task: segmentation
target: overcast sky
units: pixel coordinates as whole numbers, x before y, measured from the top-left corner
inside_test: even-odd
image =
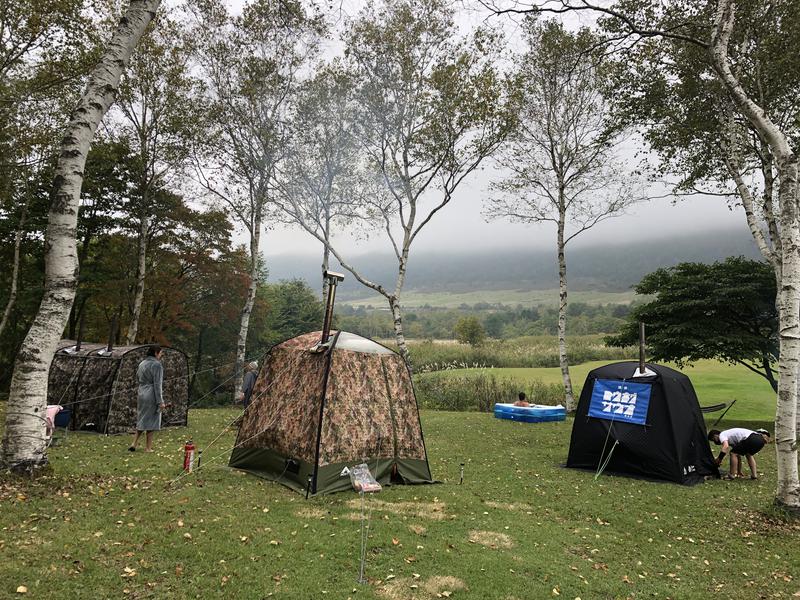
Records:
[[[444,250],[485,248],[530,247],[551,246],[555,244],[555,228],[552,223],[527,226],[501,221],[486,222],[481,213],[488,172],[484,172],[477,175],[461,189],[453,203],[434,218],[413,243],[416,250]],[[741,209],[730,210],[721,199],[696,196],[673,205],[669,199],[655,200],[635,206],[624,215],[599,224],[574,240],[573,245],[602,244],[608,242],[614,244],[628,240],[645,240],[655,237],[662,238],[677,234],[699,234],[707,230],[738,229],[746,232],[745,216]],[[262,248],[266,255],[288,254],[319,254],[318,242],[301,230],[281,227],[267,232],[262,241]],[[343,236],[337,242],[350,256],[375,251],[392,252],[387,241],[381,237],[365,242]]]
[[[436,215],[414,242],[413,249],[417,251],[455,250],[479,247],[493,248],[550,246],[556,242],[554,224],[524,225],[501,221],[486,222],[482,213],[490,181],[503,176],[487,163],[482,171],[475,173],[458,188],[452,204]],[[740,208],[731,210],[723,200],[717,197],[695,196],[676,202],[664,197],[631,207],[626,214],[599,224],[574,240],[573,245],[589,245],[667,237],[677,234],[700,234],[707,230],[736,229],[746,232],[745,216]],[[262,239],[262,249],[266,256],[284,254],[319,254],[318,242],[299,229],[276,225]],[[486,12],[465,9],[460,12],[459,23],[465,30],[487,20],[495,26],[502,26],[511,46],[517,48],[517,24],[508,17],[489,17]],[[336,244],[349,256],[375,251],[390,252],[391,248],[386,238],[377,235],[368,241],[358,240],[346,235],[340,235]],[[359,0],[343,0],[336,5],[340,23],[355,15],[363,3]],[[567,25],[571,28],[590,24],[589,13],[583,13],[578,17],[572,16]],[[325,47],[330,55],[340,52],[340,45],[334,42]],[[241,7],[243,0],[229,0],[229,5],[235,10]],[[666,189],[653,189],[651,195],[666,194]]]

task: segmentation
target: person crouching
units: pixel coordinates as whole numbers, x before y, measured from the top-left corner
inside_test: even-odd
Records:
[[[761,429],[754,431],[744,428],[733,428],[722,431],[714,429],[708,432],[708,439],[714,443],[721,446],[721,451],[716,460],[717,466],[721,465],[726,454],[730,454],[730,469],[728,477],[732,479],[743,477],[741,456],[746,457],[751,474],[750,478],[754,480],[758,478],[755,456],[771,438],[767,430]]]

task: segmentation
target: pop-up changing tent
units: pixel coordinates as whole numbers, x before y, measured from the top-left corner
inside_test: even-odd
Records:
[[[417,405],[409,372],[402,358],[395,352],[369,339],[347,332],[332,333],[327,344],[320,346],[320,331],[295,337],[272,348],[265,358],[254,388],[249,408],[245,411],[230,459],[230,466],[283,484],[302,493],[318,494],[347,490],[352,484],[343,469],[365,461],[379,483],[432,483]]]
[[[621,362],[599,367],[588,374],[580,398],[573,426],[567,467],[608,471],[616,474],[653,479],[660,479],[689,485],[703,481],[707,476],[720,477],[709,447],[705,425],[695,391],[688,377],[666,366],[647,364],[643,376],[639,374],[639,362]]]
[[[137,419],[137,401],[138,391],[137,370],[139,363],[147,356],[149,345],[113,347],[110,352],[105,344],[82,343],[80,349],[76,349],[76,343],[69,340],[62,340],[51,364],[48,382],[48,404],[64,406],[72,411],[69,428],[111,434],[135,431]],[[185,426],[188,421],[188,363],[186,355],[177,349],[164,347],[161,361],[164,368],[164,377],[162,389],[164,402],[168,405],[162,415],[162,426]]]

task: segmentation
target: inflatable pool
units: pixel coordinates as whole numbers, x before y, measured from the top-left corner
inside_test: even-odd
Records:
[[[494,414],[495,418],[526,422],[564,421],[566,417],[566,412],[564,407],[560,405],[554,406],[532,404],[532,405],[525,407],[516,406],[512,404],[507,404],[497,403],[494,408]]]

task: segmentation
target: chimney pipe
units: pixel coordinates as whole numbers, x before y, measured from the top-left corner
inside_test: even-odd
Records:
[[[644,322],[639,322],[639,374],[644,376],[645,372],[645,326]]]
[[[326,279],[328,284],[328,292],[326,300],[325,313],[320,345],[326,344],[329,338],[335,300],[336,288],[339,282],[343,281],[345,275],[327,270],[322,275]]]

